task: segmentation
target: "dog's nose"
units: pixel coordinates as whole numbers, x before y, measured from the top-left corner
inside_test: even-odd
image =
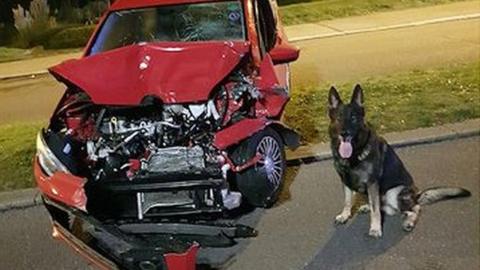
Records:
[[[349,137],[349,133],[347,131],[343,131],[339,134],[344,138],[345,138]]]

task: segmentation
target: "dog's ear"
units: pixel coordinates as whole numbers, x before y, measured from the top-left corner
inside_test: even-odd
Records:
[[[335,87],[333,86],[332,86],[329,91],[329,99],[328,97],[329,107],[331,109],[337,109],[341,103],[342,105],[343,103]]]
[[[353,93],[350,103],[353,104],[355,103],[361,107],[363,107],[364,101],[363,89],[362,88],[358,83],[354,88]]]

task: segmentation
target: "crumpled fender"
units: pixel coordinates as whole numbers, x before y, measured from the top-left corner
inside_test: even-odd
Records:
[[[286,105],[290,98],[285,88],[281,87],[279,81],[275,72],[274,65],[270,56],[267,54],[264,58],[259,68],[260,76],[256,79],[255,84],[258,88],[261,94],[261,96],[255,106],[256,115],[261,117],[276,118],[280,117]]]
[[[300,135],[287,126],[282,122],[265,118],[257,118],[255,119],[244,119],[216,133],[214,139],[214,146],[220,150],[224,150],[231,146],[235,145],[248,138],[267,127],[271,127],[279,133],[283,140],[286,146],[293,150],[299,147],[300,143]]]
[[[38,187],[42,192],[44,194],[56,201],[61,202],[67,205],[81,210],[86,212],[86,207],[87,199],[84,188],[86,181],[85,179],[69,174],[61,172],[57,172],[50,177],[46,176],[41,169],[37,159],[34,160],[34,173],[36,182]]]

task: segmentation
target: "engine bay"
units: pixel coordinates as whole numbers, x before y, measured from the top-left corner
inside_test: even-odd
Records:
[[[259,95],[258,91],[248,78],[239,73],[226,84],[222,86],[210,100],[204,103],[188,104],[164,104],[153,98],[147,98],[138,106],[105,106],[94,104],[84,92],[70,90],[64,97],[56,111],[49,130],[57,140],[63,140],[65,144],[62,149],[63,155],[81,157],[66,163],[70,170],[95,181],[114,178],[132,180],[139,177],[176,173],[185,174],[204,174],[217,175],[221,173],[219,165],[222,161],[220,152],[212,146],[214,133],[223,127],[250,116],[254,113],[252,104]]]
[[[87,208],[91,212],[106,216],[134,216],[140,220],[151,210],[156,213],[163,213],[152,208],[171,209],[180,208],[185,210],[215,208],[210,210],[231,209],[239,206],[241,195],[231,188],[232,184],[228,177],[228,171],[231,167],[226,161],[226,152],[217,148],[213,145],[215,133],[226,127],[246,118],[255,117],[255,103],[261,94],[249,78],[238,72],[221,85],[208,101],[202,103],[184,104],[164,104],[152,97],[146,97],[139,106],[108,106],[93,103],[86,93],[78,89],[69,88],[57,108],[50,125],[43,135],[45,142],[70,173],[87,179],[86,188],[88,200]],[[161,184],[175,183],[176,187]],[[118,210],[123,204],[125,211]]]

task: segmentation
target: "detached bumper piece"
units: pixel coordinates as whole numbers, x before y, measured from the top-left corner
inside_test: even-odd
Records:
[[[102,220],[115,219],[134,219],[138,221],[167,217],[197,214],[210,214],[221,213],[224,209],[223,200],[221,190],[224,184],[224,179],[198,175],[180,176],[176,175],[170,178],[163,176],[161,178],[137,179],[130,181],[101,181],[87,184],[85,188],[88,199],[87,208],[90,214]],[[175,179],[174,181],[168,179]]]
[[[159,223],[125,223],[119,224],[115,223],[101,222],[91,216],[65,206],[60,203],[44,198],[45,205],[52,218],[54,229],[53,235],[66,241],[78,252],[94,263],[98,267],[102,269],[115,269],[142,270],[146,269],[159,270],[194,270],[197,252],[200,246],[205,247],[228,247],[236,244],[235,238],[255,237],[258,233],[248,226],[217,223],[210,223],[205,221],[198,223],[171,223],[167,222]]]

